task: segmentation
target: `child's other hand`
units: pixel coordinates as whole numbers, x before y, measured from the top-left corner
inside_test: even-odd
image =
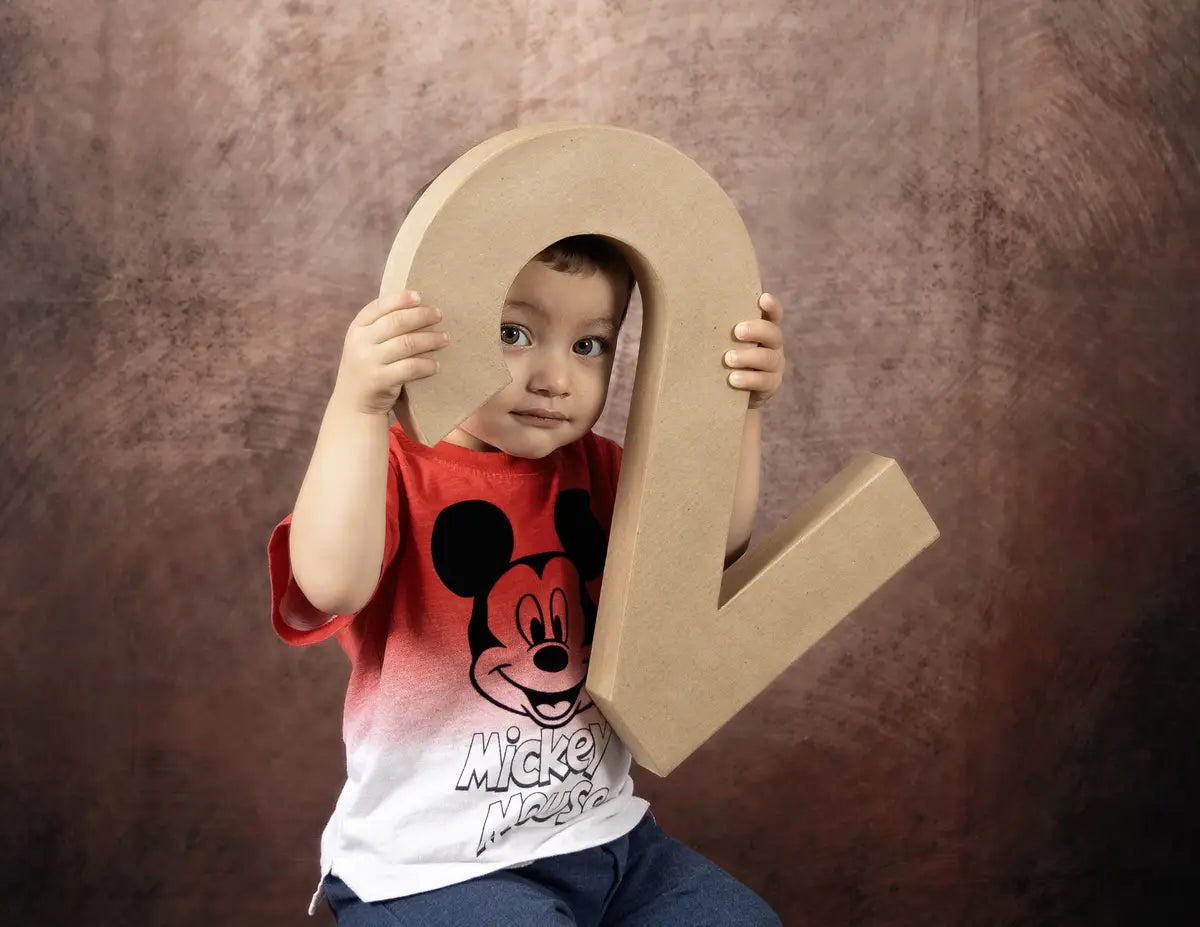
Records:
[[[425,354],[446,346],[449,337],[444,333],[421,330],[440,321],[443,315],[439,309],[421,305],[419,294],[407,291],[396,296],[377,299],[364,306],[350,325],[345,338],[334,394],[351,407],[365,413],[387,414],[395,404],[406,382],[431,375],[438,370],[438,362]]]
[[[782,307],[778,300],[765,292],[760,298],[759,305],[763,314],[761,318],[750,319],[738,324],[733,331],[736,339],[750,344],[727,352],[723,357],[725,365],[735,370],[727,377],[732,387],[751,391],[749,409],[760,409],[778,390],[782,382],[785,366],[782,330],[780,326]]]

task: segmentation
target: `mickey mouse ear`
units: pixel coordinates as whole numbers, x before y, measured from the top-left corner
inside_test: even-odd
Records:
[[[483,500],[470,500],[450,505],[437,516],[432,536],[431,550],[434,567],[443,584],[453,593],[464,598],[471,598],[487,592],[510,565],[514,544],[514,536],[508,517],[496,506]]]
[[[607,550],[607,537],[591,509],[589,493],[584,489],[572,489],[560,492],[555,505],[555,527],[563,548],[585,581],[591,580],[602,573]]]

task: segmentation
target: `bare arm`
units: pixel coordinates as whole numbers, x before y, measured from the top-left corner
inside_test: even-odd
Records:
[[[362,309],[347,332],[336,384],[324,414],[313,452],[294,507],[289,535],[289,553],[293,579],[310,604],[324,614],[355,614],[368,602],[377,585],[383,563],[386,534],[389,431],[388,414],[407,381],[432,375],[437,369],[436,361],[421,354],[442,348],[449,340],[443,333],[423,330],[442,317],[436,309],[420,305],[418,294],[374,300]]]
[[[294,581],[313,606],[325,614],[353,614],[364,606],[377,585],[384,550],[389,436],[387,415],[360,411],[335,392],[327,407],[305,477],[296,500],[288,539]]]

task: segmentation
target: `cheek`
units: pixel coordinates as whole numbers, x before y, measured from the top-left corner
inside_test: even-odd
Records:
[[[519,381],[524,372],[525,363],[524,356],[518,351],[514,349],[503,351],[503,359],[511,377],[514,383]]]
[[[515,380],[492,397],[467,419],[465,423],[474,423],[478,426],[485,428],[488,420],[494,420],[502,413],[506,412],[513,404],[512,390],[515,384]]]
[[[524,391],[523,386],[527,374],[521,360],[506,356],[505,360],[510,376],[510,382],[494,395],[481,407],[481,411],[494,411],[502,409],[506,411],[512,407],[514,403],[520,400]]]
[[[474,437],[478,438],[478,434],[481,428],[480,412],[483,410],[478,410],[458,425],[458,429]]]
[[[611,382],[612,365],[611,361],[606,365],[598,370],[593,380],[595,390],[599,396],[603,397],[607,395]]]

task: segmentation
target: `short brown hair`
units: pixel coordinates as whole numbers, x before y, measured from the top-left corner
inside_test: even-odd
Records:
[[[623,301],[618,327],[622,326],[627,314],[632,293],[636,280],[634,272],[621,250],[607,238],[592,233],[563,238],[539,252],[534,259],[559,272],[586,275],[599,271],[607,276],[617,292],[618,301]]]
[[[636,279],[634,271],[622,252],[611,240],[597,234],[583,234],[563,238],[546,247],[533,258],[557,271],[586,276],[598,271],[606,275],[616,290],[618,301],[624,299],[617,328],[622,326],[627,315]],[[406,216],[433,182],[444,171],[440,171],[417,191],[409,204]]]

